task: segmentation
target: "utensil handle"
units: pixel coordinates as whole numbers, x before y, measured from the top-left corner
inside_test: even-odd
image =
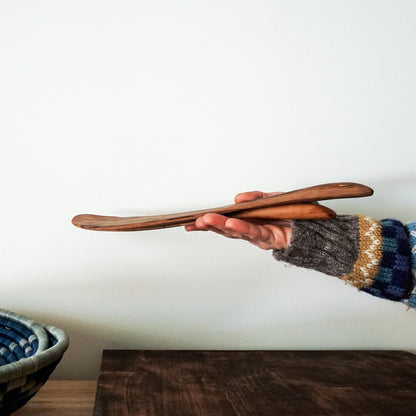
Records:
[[[288,204],[306,203],[333,199],[366,197],[373,195],[373,190],[365,185],[349,182],[343,182],[339,183],[331,183],[313,186],[263,198],[253,201],[249,201],[238,204],[240,210],[244,209],[259,208],[267,206],[287,205]],[[225,209],[228,207],[222,207]]]
[[[160,215],[131,217],[113,217],[85,214],[74,217],[72,221],[75,226],[85,229],[107,231],[130,231],[155,229],[179,226],[193,223],[195,219],[207,213],[214,213],[243,218],[241,215],[252,215],[244,218],[289,219],[327,219],[335,217],[335,213],[327,208],[320,205],[312,204],[305,205],[311,202],[333,199],[365,197],[373,194],[373,190],[367,186],[350,182],[332,183],[314,186],[251,201],[214,208]],[[263,211],[272,207],[281,209]],[[255,210],[263,210],[256,213]]]
[[[231,217],[248,220],[253,219],[276,220],[319,220],[317,219],[326,220],[335,218],[336,214],[334,211],[322,205],[312,204],[308,204],[294,204],[261,208],[254,209],[228,214],[226,215]]]
[[[72,221],[75,226],[85,229],[101,231],[135,231],[168,228],[192,224],[199,215],[173,218],[171,217],[167,219],[162,216],[124,217],[105,216],[85,214],[75,216]],[[281,220],[298,219],[330,219],[335,217],[335,212],[324,206],[315,204],[297,204],[293,205],[289,205],[270,207],[232,212],[226,216],[243,219]]]

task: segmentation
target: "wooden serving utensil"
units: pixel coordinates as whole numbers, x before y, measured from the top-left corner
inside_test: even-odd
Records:
[[[208,213],[216,213],[236,218],[247,219],[287,220],[304,219],[330,219],[336,216],[335,212],[324,206],[311,203],[318,201],[343,198],[352,198],[369,196],[373,194],[373,190],[367,186],[349,182],[318,185],[251,201],[214,208],[170,214],[146,216],[123,217],[105,216],[86,214],[77,215],[72,219],[72,223],[79,228],[101,231],[135,231],[156,229],[180,226],[191,224],[199,217]]]
[[[172,214],[128,217],[105,216],[86,214],[78,215],[72,219],[72,223],[78,227],[91,230],[106,231],[135,231],[165,228],[188,225],[194,223],[197,217],[209,213],[218,213],[218,209],[212,209]],[[249,220],[278,220],[301,219],[330,219],[335,217],[335,212],[325,206],[312,204],[292,204],[290,205],[265,207],[257,209],[237,211],[227,214],[227,216]]]

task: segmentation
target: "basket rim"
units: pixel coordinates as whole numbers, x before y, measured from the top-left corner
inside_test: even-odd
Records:
[[[34,354],[41,352],[47,349],[49,345],[49,341],[48,336],[43,326],[32,319],[20,314],[6,310],[0,308],[0,317],[20,324],[24,326],[31,331],[32,331],[38,340],[38,346],[37,350]]]
[[[69,339],[65,331],[50,325],[46,325],[42,327],[46,330],[44,331],[55,337],[57,341],[55,345],[30,357],[24,358],[18,361],[1,366],[0,367],[0,383],[9,382],[14,379],[26,376],[27,375],[32,374],[52,363],[61,359],[69,344]]]

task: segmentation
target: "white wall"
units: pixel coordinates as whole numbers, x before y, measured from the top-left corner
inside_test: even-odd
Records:
[[[76,229],[69,221],[77,213],[97,213],[113,215],[152,214],[227,204],[238,191],[257,189],[269,191],[288,190],[331,181],[359,181],[376,189],[373,198],[328,203],[340,213],[362,213],[379,217],[394,216],[406,221],[416,218],[415,115],[416,80],[416,3],[412,1],[132,1],[0,1],[0,115],[1,165],[0,306],[67,329],[72,343],[54,378],[96,378],[103,348],[198,349],[404,349],[416,352],[416,313],[402,306],[360,293],[335,278],[279,264],[270,255],[245,243],[203,233],[187,233],[180,229],[134,233],[99,233]]]

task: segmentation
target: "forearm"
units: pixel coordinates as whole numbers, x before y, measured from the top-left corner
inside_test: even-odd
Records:
[[[292,227],[293,236],[290,246],[283,250],[274,250],[274,258],[299,266],[316,270],[332,276],[336,276],[358,288],[375,296],[396,301],[405,301],[409,306],[416,307],[416,295],[412,296],[414,288],[414,276],[411,270],[415,268],[416,258],[415,248],[416,242],[416,223],[412,223],[405,226],[397,220],[390,219],[378,221],[372,218],[363,216],[340,216],[333,220],[327,221],[294,221]]]

